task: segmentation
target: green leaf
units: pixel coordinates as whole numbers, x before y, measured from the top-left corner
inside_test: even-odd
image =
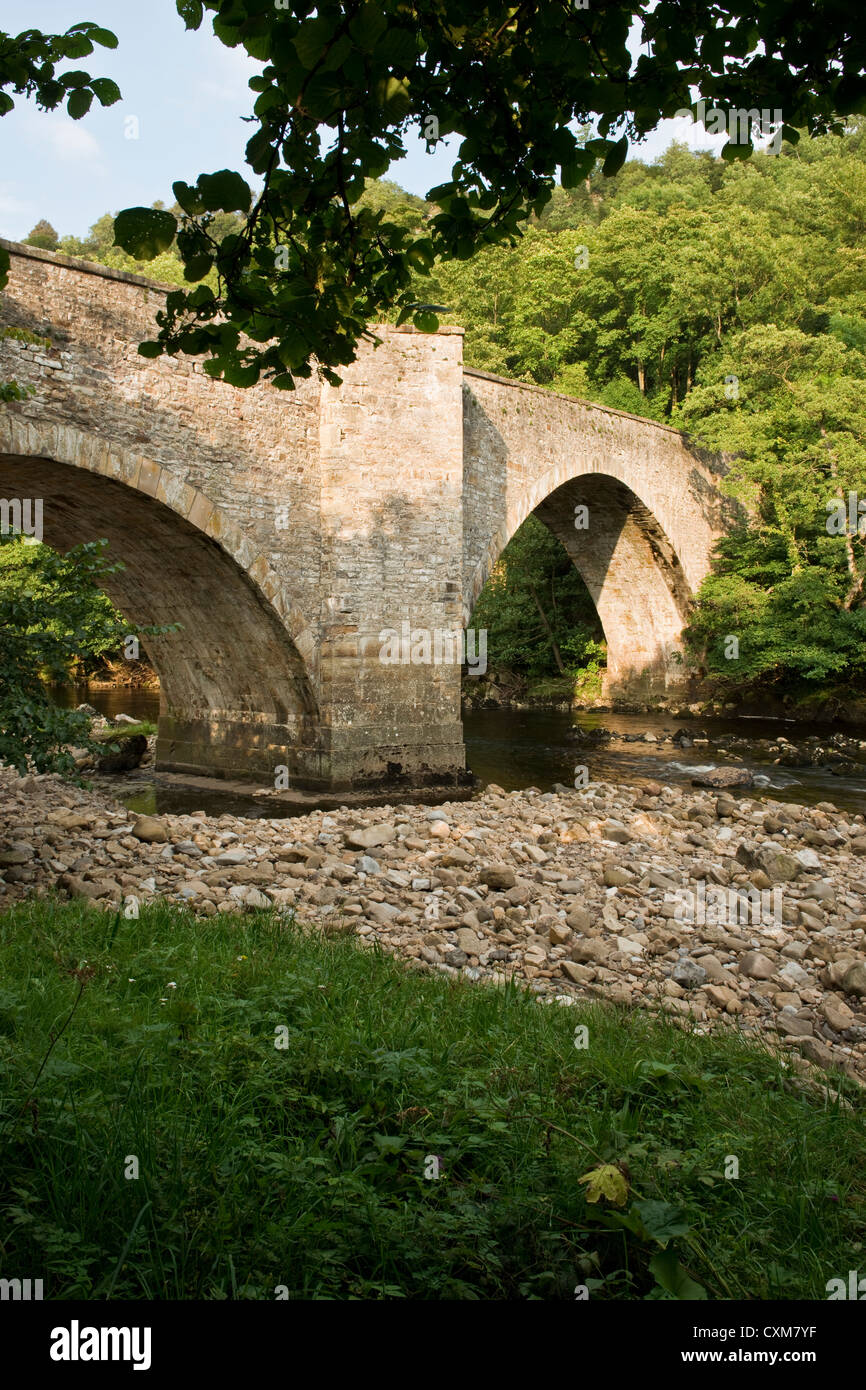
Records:
[[[177,230],[176,218],[167,211],[141,207],[124,209],[114,220],[115,244],[137,259],[151,260],[171,247]]]
[[[146,358],[154,359],[162,355],[163,351],[163,344],[155,342],[145,342],[138,345],[138,354]]]
[[[309,354],[309,346],[300,333],[289,327],[284,333],[277,351],[279,359],[285,367],[291,369],[303,362]]]
[[[629,148],[627,136],[623,136],[620,140],[616,142],[606,155],[602,167],[602,172],[605,177],[612,177],[620,171],[626,160]]]
[[[849,72],[842,76],[836,86],[834,97],[834,110],[841,115],[849,115],[866,111],[866,78],[859,73]]]
[[[408,69],[418,56],[418,41],[414,33],[404,29],[392,28],[376,47],[376,60],[384,63],[391,68],[401,68]]]
[[[183,181],[177,181],[171,186],[176,200],[185,213],[195,216],[200,215],[205,209],[199,188],[192,187]]]
[[[747,160],[752,154],[754,148],[752,142],[744,143],[738,143],[728,140],[721,151],[721,158],[727,162],[731,162],[739,160]]]
[[[94,26],[88,29],[88,35],[97,44],[111,50],[117,49],[118,45],[118,38],[113,32],[103,27]]]
[[[400,79],[394,76],[381,79],[376,88],[377,101],[384,107],[386,116],[390,123],[395,123],[402,119],[408,112],[411,104],[408,79]]]
[[[260,374],[258,366],[246,366],[234,362],[224,364],[222,375],[227,383],[237,387],[248,387],[257,383]]]
[[[592,173],[596,160],[596,156],[587,150],[576,150],[560,165],[561,173],[560,180],[563,188],[568,189],[576,187]]]
[[[186,30],[197,30],[201,25],[203,18],[203,9],[202,0],[176,0],[176,6],[178,14],[184,21]]]
[[[304,21],[294,37],[294,47],[300,61],[307,71],[314,67],[321,56],[325,46],[334,33],[334,22],[329,19],[318,17]]]
[[[378,42],[386,32],[388,27],[388,20],[377,4],[367,3],[362,5],[358,14],[349,22],[349,34],[355,43],[362,51],[371,52],[375,49]]]
[[[434,313],[428,310],[423,310],[413,314],[413,322],[415,326],[419,331],[427,333],[434,333],[438,330],[440,323],[438,316]]]
[[[708,1299],[706,1289],[691,1278],[672,1250],[666,1250],[656,1254],[650,1261],[649,1266],[650,1270],[663,1289],[679,1300],[688,1301],[700,1301]]]
[[[88,87],[91,81],[89,73],[83,70],[72,70],[63,74],[62,79],[63,86],[68,90]]]
[[[77,88],[71,92],[67,105],[67,111],[70,117],[75,120],[81,119],[90,109],[93,99],[93,92],[83,88]]]
[[[79,30],[72,29],[58,40],[58,48],[66,58],[77,58],[90,55],[93,51],[93,43],[87,35]]]
[[[201,284],[189,294],[189,301],[190,306],[195,308],[202,307],[210,303],[214,302],[215,298],[214,292],[209,285]]]
[[[647,1199],[633,1202],[632,1209],[638,1213],[647,1236],[665,1246],[670,1240],[687,1234],[691,1228],[681,1209],[669,1203],[658,1200]]]
[[[199,281],[208,274],[213,265],[213,257],[203,253],[190,257],[184,264],[184,279],[191,282]]]
[[[119,87],[113,80],[106,78],[95,78],[92,82],[92,89],[102,106],[111,106],[120,100],[122,95]]]
[[[250,208],[252,197],[250,188],[240,174],[225,168],[210,175],[200,174],[197,184],[205,210],[210,211],[232,211],[247,212]]]
[[[373,1137],[374,1142],[381,1152],[386,1153],[398,1153],[403,1149],[407,1142],[408,1136],[402,1136],[386,1135],[375,1133]]]

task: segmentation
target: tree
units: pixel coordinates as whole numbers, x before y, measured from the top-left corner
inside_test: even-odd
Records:
[[[31,766],[38,771],[72,772],[75,764],[66,744],[90,747],[88,716],[83,712],[58,708],[49,697],[45,681],[61,683],[67,680],[70,665],[81,658],[119,649],[130,628],[100,589],[106,578],[124,566],[108,562],[105,540],[84,543],[63,554],[15,535],[0,535],[0,761],[17,767],[22,774]],[[177,630],[177,625],[138,627],[138,636],[160,635]]]
[[[558,170],[565,189],[583,184],[600,160],[607,177],[622,169],[630,144],[691,103],[693,91],[725,111],[745,112],[724,151],[726,159],[747,156],[762,110],[786,138],[840,128],[836,116],[866,108],[866,36],[851,0],[793,0],[784,6],[744,0],[661,0],[650,10],[638,0],[578,8],[569,0],[525,0],[474,7],[461,0],[322,0],[181,0],[176,1],[187,28],[198,29],[210,11],[215,35],[229,47],[242,47],[265,66],[251,81],[255,130],[245,150],[248,166],[262,187],[255,196],[247,179],[231,169],[200,175],[195,185],[173,184],[183,215],[143,208],[125,209],[115,222],[118,245],[134,256],[155,257],[177,241],[191,288],[168,295],[157,340],[139,347],[146,357],[168,352],[207,356],[206,371],[242,387],[264,376],[286,390],[311,372],[314,357],[329,381],[340,381],[335,368],[352,361],[368,326],[396,306],[401,317],[430,332],[439,324],[434,308],[414,297],[413,272],[429,270],[437,257],[469,259],[482,247],[514,239],[528,214],[539,214],[551,197]],[[446,136],[462,137],[450,179],[428,193],[438,210],[420,233],[359,202],[369,177],[381,177],[405,151],[404,135],[419,128],[431,146]],[[211,219],[219,210],[244,214],[244,230],[217,239]],[[641,24],[644,49],[635,62],[626,42],[634,21]],[[598,133],[587,139],[573,133],[594,120]],[[215,268],[219,288],[201,283]]]
[[[25,239],[25,244],[52,251],[58,250],[59,237],[52,225],[45,219],[40,219]]]
[[[492,667],[508,669],[531,678],[546,676],[577,676],[585,660],[602,654],[603,633],[591,596],[562,545],[535,516],[529,516],[510,540],[480,595],[471,619],[474,629],[488,629],[488,656]]]
[[[706,444],[734,455],[726,489],[747,506],[747,517],[719,545],[713,573],[703,585],[689,634],[692,648],[722,688],[774,690],[790,695],[861,689],[866,679],[866,527],[860,507],[866,452],[866,356],[832,334],[809,335],[796,328],[757,325],[733,337],[706,365],[698,385],[681,408],[680,419]],[[726,393],[725,382],[736,381],[736,394]]]

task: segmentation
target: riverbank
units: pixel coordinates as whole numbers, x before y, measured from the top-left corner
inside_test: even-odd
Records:
[[[813,1064],[866,1079],[866,820],[826,802],[812,808],[650,783],[639,790],[598,783],[581,792],[560,785],[555,792],[486,790],[470,801],[314,811],[287,821],[204,815],[136,816],[104,794],[73,787],[52,776],[21,778],[7,768],[0,771],[1,906],[52,892],[130,912],[159,899],[186,905],[201,917],[270,909],[297,914],[329,935],[350,933],[436,973],[494,983],[514,979],[542,996],[595,999],[660,1011],[699,1031],[732,1029],[763,1038],[789,1054],[792,1066]]]
[[[462,705],[466,712],[502,710],[527,711],[566,710],[578,717],[583,713],[665,716],[678,720],[697,718],[776,718],[800,726],[823,726],[830,732],[843,728],[851,733],[866,732],[866,695],[829,691],[803,698],[779,697],[763,692],[758,696],[746,692],[720,694],[716,688],[697,681],[669,696],[659,695],[647,700],[613,699],[602,693],[603,680],[594,673],[581,682],[564,676],[528,679],[510,671],[490,671],[480,678],[463,680]]]
[[[521,988],[490,988],[421,971],[352,937],[327,937],[273,911],[198,918],[179,906],[145,905],[138,920],[106,917],[84,904],[32,900],[0,915],[0,1108],[8,1119],[0,1136],[0,1196],[10,1216],[3,1234],[3,1274],[43,1280],[45,1299],[128,1300],[537,1300],[561,1302],[677,1298],[824,1300],[843,1285],[862,1231],[862,1115],[866,1093],[844,1077],[829,1086],[794,1075],[765,1049],[734,1035],[694,1036],[666,1019],[593,1001],[547,1008]]]

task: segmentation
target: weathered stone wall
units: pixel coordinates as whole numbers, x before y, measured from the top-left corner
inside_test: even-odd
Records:
[[[3,321],[50,338],[50,346],[0,339],[0,376],[33,387],[32,398],[0,408],[0,496],[43,497],[45,540],[62,548],[104,535],[126,567],[109,588],[132,625],[180,623],[181,631],[146,643],[161,676],[163,696],[157,756],[161,767],[271,780],[284,763],[294,784],[344,786],[454,779],[464,770],[458,662],[385,661],[383,633],[459,634],[494,562],[520,523],[534,509],[565,544],[594,596],[610,646],[612,676],[621,689],[648,688],[671,681],[681,628],[721,520],[714,467],[675,430],[463,368],[460,328],[425,336],[410,329],[379,328],[380,346],[364,344],[338,389],[314,379],[285,394],[263,384],[243,392],[208,377],[197,360],[140,357],[136,344],[152,335],[166,288],[124,273],[4,242],[12,257],[11,279],[2,299]],[[574,530],[574,507],[589,506],[589,530]]]
[[[414,630],[460,630],[462,496],[462,331],[446,330],[433,337],[379,328],[383,345],[344,370],[340,389],[323,386],[321,414],[321,464],[322,584],[327,600],[322,620],[321,689],[335,767],[383,772],[393,781],[407,773],[427,781],[461,771],[465,765],[462,740],[459,664],[382,663],[383,631],[401,631],[404,621]]]

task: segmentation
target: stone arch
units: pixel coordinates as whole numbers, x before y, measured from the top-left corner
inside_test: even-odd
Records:
[[[625,699],[648,696],[682,681],[681,635],[691,609],[692,589],[674,545],[652,509],[614,463],[610,470],[575,471],[573,466],[563,461],[546,469],[516,497],[510,496],[507,511],[471,576],[464,597],[465,612],[470,613],[505,546],[529,515],[534,513],[560,541],[582,577],[595,604],[608,646],[607,691]],[[574,528],[578,506],[586,507],[590,525],[585,529]]]
[[[311,629],[266,559],[223,509],[172,471],[149,458],[74,427],[6,411],[0,415],[0,494],[43,498],[44,540],[60,549],[106,535],[112,557],[123,561],[126,569],[106,582],[106,590],[133,625],[181,623],[180,632],[142,642],[160,674],[163,689],[157,749],[157,765],[174,771],[273,779],[273,767],[286,762],[293,781],[316,777],[320,721],[313,681],[316,647]]]

